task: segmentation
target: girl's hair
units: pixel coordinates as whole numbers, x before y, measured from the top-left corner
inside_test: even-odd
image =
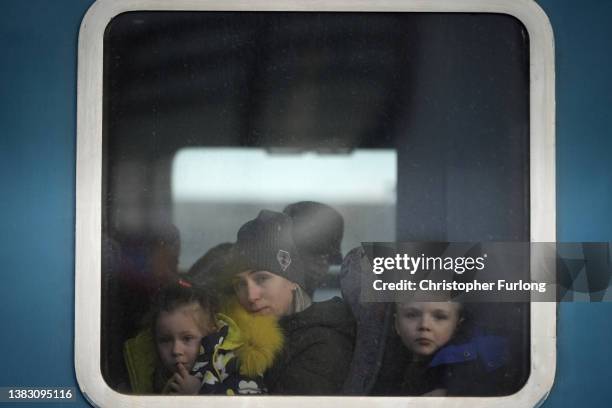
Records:
[[[152,331],[155,335],[157,320],[162,312],[172,312],[181,307],[195,303],[213,322],[214,316],[218,311],[219,307],[217,299],[208,291],[202,287],[197,287],[185,280],[179,279],[178,281],[161,288],[156,297],[153,303],[149,320]],[[204,322],[196,315],[196,321],[198,325],[203,326]]]

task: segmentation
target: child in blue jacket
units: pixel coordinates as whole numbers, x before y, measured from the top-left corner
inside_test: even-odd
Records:
[[[487,395],[496,394],[504,380],[502,367],[506,364],[508,351],[505,338],[497,336],[486,336],[473,329],[468,335],[462,328],[466,323],[462,305],[457,302],[413,302],[399,303],[395,305],[394,327],[407,353],[400,381],[395,385],[396,389],[392,393],[398,395],[426,395],[433,396],[456,395]]]

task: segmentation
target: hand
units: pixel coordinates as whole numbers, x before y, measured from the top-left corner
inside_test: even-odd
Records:
[[[186,369],[182,364],[178,364],[178,371],[170,378],[168,382],[164,388],[169,390],[169,393],[173,394],[188,395],[197,395],[201,385],[201,380],[198,378],[189,374],[189,373]]]

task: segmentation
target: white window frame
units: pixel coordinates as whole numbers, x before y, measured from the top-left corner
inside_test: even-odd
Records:
[[[75,366],[78,383],[84,396],[95,406],[119,408],[126,407],[156,407],[179,406],[183,408],[220,405],[226,408],[250,407],[285,408],[289,403],[302,407],[336,408],[338,404],[359,408],[385,408],[414,404],[420,407],[438,407],[445,406],[478,408],[491,406],[504,407],[534,407],[542,403],[552,387],[556,368],[556,303],[531,303],[531,373],[525,386],[513,395],[501,397],[338,397],[244,396],[232,398],[218,396],[143,396],[122,394],[110,388],[103,379],[100,366],[101,318],[102,146],[103,38],[105,29],[112,18],[123,12],[152,10],[229,11],[429,12],[470,12],[507,14],[520,20],[529,32],[530,59],[530,217],[532,242],[554,242],[556,237],[555,166],[555,142],[554,43],[551,25],[544,11],[532,0],[332,0],[314,2],[307,0],[98,0],[87,12],[81,24],[78,49],[76,210],[75,285]]]

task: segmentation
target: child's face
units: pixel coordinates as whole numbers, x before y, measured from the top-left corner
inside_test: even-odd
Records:
[[[395,328],[403,343],[408,349],[412,351],[417,359],[427,357],[432,355],[449,342],[453,336],[460,321],[459,317],[460,305],[455,302],[409,302],[397,304],[397,309],[395,317]]]
[[[156,338],[155,338],[157,349],[161,362],[167,371],[173,373],[178,371],[178,365],[183,365],[187,371],[191,370],[199,353],[200,346],[202,337],[207,335],[214,331],[214,325],[207,313],[204,312],[200,306],[194,303],[180,307],[170,312],[162,311],[159,315],[156,324]]]

